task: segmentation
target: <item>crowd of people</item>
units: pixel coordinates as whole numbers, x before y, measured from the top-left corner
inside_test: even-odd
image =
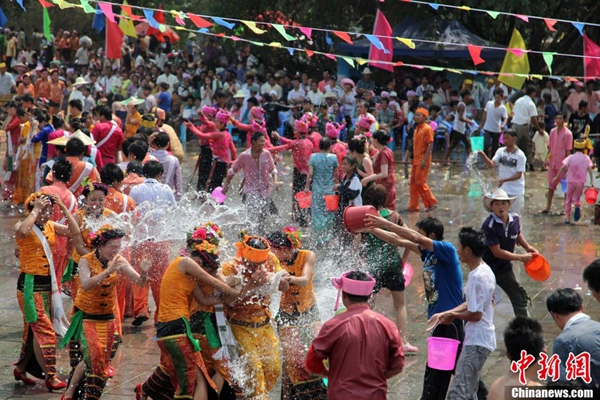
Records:
[[[461,342],[454,370],[425,369],[422,399],[467,399],[482,391],[481,369],[496,346],[493,303],[496,285],[507,294],[516,316],[504,333],[508,357],[517,363],[523,349],[538,358],[544,343],[539,323],[528,316],[529,297],[513,272],[513,261],[527,263],[539,253],[521,234],[526,172],[547,169],[548,201],[541,214],[550,214],[556,187],[564,176],[568,187],[564,204],[565,223],[580,220],[583,186],[594,181],[589,153],[600,156],[591,139],[600,132],[599,97],[592,83],[555,88],[553,81],[527,83],[522,90],[509,89],[496,79],[464,79],[456,90],[443,75],[401,76],[378,86],[369,67],[363,69],[359,81],[324,71],[320,77],[270,70],[244,45],[232,64],[212,39],[201,48],[191,34],[183,52],[146,35],[124,43],[122,60],[107,60],[87,35],[59,30],[51,42],[36,30],[29,38],[21,28],[0,33],[4,60],[0,64],[0,99],[5,99],[3,128],[8,145],[3,164],[3,201],[24,207],[28,216],[14,228],[20,268],[16,294],[24,317],[23,345],[13,376],[27,385],[36,384],[28,375],[45,380],[48,390],[66,390],[63,399],[100,399],[107,380],[117,372],[111,363],[122,339],[124,317],[131,314],[135,327],[150,319],[149,290],[157,307],[153,315],[160,355],[155,372],[135,388],[136,399],[266,398],[281,377],[283,399],[386,398],[388,378],[402,372],[405,355],[420,352],[408,338],[404,268],[411,251],[423,260],[427,317],[434,336],[456,338]],[[148,237],[129,244],[126,231],[115,223],[118,214],[131,216],[135,227],[152,208],[175,209],[187,195],[181,164],[190,155],[186,143],[199,140],[198,160],[193,173],[203,202],[212,193],[217,208],[230,191],[235,174],[243,173],[241,192],[248,231],[241,232],[234,258],[221,262],[219,256],[223,233],[218,225],[205,220],[180,240],[186,242],[179,256],[170,260],[172,241],[161,239],[156,227],[142,226]],[[444,223],[431,214],[439,205],[427,182],[430,170],[457,161],[456,149],[471,153],[474,136],[484,136],[481,161],[496,171],[498,188],[483,196],[483,206],[490,214],[478,229],[462,227],[456,247],[444,238]],[[547,298],[547,307],[561,331],[552,351],[566,361],[569,354],[589,353],[591,382],[582,377],[571,384],[596,389],[600,380],[599,324],[583,313],[581,296],[571,289],[557,289]],[[299,229],[309,229],[314,247],[359,245],[365,270],[349,271],[333,281],[347,310],[322,324],[313,287],[318,255],[303,247]],[[282,153],[292,153],[291,225],[268,233],[266,227],[287,203],[276,204],[273,194],[287,163]],[[410,187],[405,212],[428,212],[412,229],[397,211],[396,151],[410,167]],[[372,206],[377,215],[366,216],[364,232],[353,236],[344,229],[343,216],[348,207]],[[63,337],[59,348],[69,347],[70,366],[69,385],[56,377],[56,335]],[[384,287],[392,293],[394,322],[370,309]],[[600,297],[600,272],[597,261],[586,269],[583,277],[594,295]],[[515,386],[512,374],[493,383],[488,398],[504,398],[504,387]],[[270,295],[277,290],[283,292],[276,319],[270,314]],[[73,297],[73,310],[63,311],[60,291]],[[461,263],[470,269],[465,285]],[[241,362],[246,380],[236,373]],[[561,383],[567,385],[565,371],[560,372]]]

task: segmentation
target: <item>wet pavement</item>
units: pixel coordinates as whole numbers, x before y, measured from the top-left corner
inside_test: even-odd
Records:
[[[600,320],[600,306],[589,293],[581,277],[583,268],[600,256],[600,246],[596,237],[600,227],[593,225],[593,206],[582,205],[582,219],[578,225],[564,226],[561,216],[541,216],[536,213],[545,206],[546,177],[544,172],[527,172],[526,177],[526,192],[525,209],[522,219],[522,232],[527,241],[541,252],[550,262],[552,274],[546,282],[535,282],[527,276],[521,263],[515,263],[516,276],[526,289],[532,302],[529,313],[542,324],[547,348],[551,349],[553,339],[560,333],[545,307],[545,298],[556,287],[569,287],[578,289],[583,297],[586,311],[593,319]],[[26,398],[31,399],[60,399],[60,394],[49,394],[40,381],[35,387],[26,387],[14,380],[10,364],[16,361],[20,349],[23,323],[15,294],[18,272],[18,263],[14,255],[13,225],[24,216],[17,210],[1,208],[0,259],[4,260],[0,269],[0,364],[4,366],[0,371],[0,399]],[[480,188],[461,166],[451,172],[448,168],[434,165],[429,180],[433,192],[439,201],[439,207],[430,214],[444,222],[446,239],[456,243],[459,229],[463,226],[479,227],[487,214],[481,204]],[[153,339],[156,331],[148,321],[140,328],[132,328],[130,317],[124,321],[124,341],[113,362],[116,369],[116,375],[107,385],[103,399],[134,399],[133,388],[150,374],[159,361],[159,350]],[[416,272],[406,294],[409,322],[408,333],[411,343],[420,349],[418,355],[406,357],[406,367],[402,373],[389,381],[389,399],[419,399],[426,358],[426,309],[422,277],[422,262],[412,253],[409,260]],[[502,335],[508,321],[513,317],[512,308],[503,292],[497,289],[494,319],[499,348],[489,356],[481,376],[488,387],[495,378],[508,371],[509,363],[505,356]],[[334,289],[326,283],[332,275],[332,269],[317,261],[316,277],[321,315],[330,316],[335,296]],[[287,173],[280,178],[287,183],[275,196],[283,218],[289,222],[291,183],[290,160],[286,158]],[[401,166],[396,166],[398,201],[397,208],[402,211],[408,204],[408,180],[404,179]],[[68,372],[68,352],[64,350],[57,352],[58,372],[64,377]],[[377,307],[389,315],[392,306],[390,297],[383,294]],[[427,214],[401,212],[410,227]],[[188,183],[195,161],[191,156],[184,164],[184,181]],[[333,267],[337,270],[353,265],[354,259],[342,260]],[[562,197],[555,198],[553,210],[557,213],[562,207]],[[317,250],[318,259],[328,258],[328,250]],[[239,195],[231,193],[231,201],[239,204]],[[187,146],[189,154],[194,154],[195,148],[191,143]],[[65,297],[65,310],[70,308],[71,300]],[[280,397],[276,389],[272,394],[273,399]],[[468,272],[467,268],[463,268],[465,280]],[[490,176],[491,171],[484,171],[484,176]]]

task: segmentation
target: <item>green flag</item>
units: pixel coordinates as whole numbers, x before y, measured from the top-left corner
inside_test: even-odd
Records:
[[[51,23],[47,8],[43,8],[43,29],[45,38],[49,41],[52,41],[52,37],[50,29],[50,25]]]

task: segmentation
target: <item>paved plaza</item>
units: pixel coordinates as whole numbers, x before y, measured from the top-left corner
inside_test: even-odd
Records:
[[[554,289],[561,287],[579,288],[584,300],[585,310],[593,319],[600,320],[600,306],[589,293],[581,278],[583,268],[600,255],[600,247],[597,237],[600,227],[592,225],[593,207],[584,204],[582,222],[578,225],[564,226],[561,217],[536,215],[545,203],[546,178],[544,172],[531,172],[526,175],[527,194],[522,226],[524,237],[550,261],[552,276],[545,282],[535,282],[526,275],[521,263],[515,263],[516,276],[527,290],[532,302],[530,314],[542,324],[548,352],[559,331],[545,307],[545,298]],[[0,236],[0,257],[3,261],[0,270],[0,362],[3,366],[0,373],[0,399],[60,399],[60,393],[49,394],[40,381],[35,387],[26,387],[14,381],[11,363],[17,360],[20,347],[23,324],[15,293],[19,268],[14,253],[13,225],[24,216],[16,209],[3,208],[0,217],[3,232]],[[445,239],[456,243],[459,229],[464,226],[479,227],[487,215],[481,204],[481,197],[466,171],[455,170],[451,175],[448,169],[433,165],[429,183],[441,206],[431,214],[442,220],[446,228]],[[155,330],[148,321],[140,328],[132,327],[130,317],[124,321],[123,343],[113,363],[117,372],[107,385],[103,398],[115,400],[134,398],[133,389],[137,383],[144,381],[159,362],[159,350],[154,340]],[[389,399],[419,399],[427,354],[426,309],[422,276],[422,262],[412,253],[409,261],[416,270],[411,284],[407,289],[407,298],[409,322],[409,336],[412,344],[418,346],[420,350],[417,356],[407,356],[405,369],[400,375],[389,381],[390,388]],[[498,349],[489,356],[483,371],[483,380],[489,387],[493,380],[508,369],[509,363],[505,356],[502,335],[508,321],[513,317],[512,308],[503,292],[497,289],[494,319],[498,342]],[[327,272],[321,271],[317,260],[315,277],[320,300],[319,306],[323,315],[330,315],[335,297],[334,289],[326,283],[330,277]],[[291,202],[282,200],[291,196],[289,167],[288,173],[281,178],[288,184],[276,195],[281,214],[288,215]],[[408,204],[408,180],[400,177],[397,184],[398,198],[397,208],[403,210]],[[57,352],[58,376],[65,377],[68,372],[68,351]],[[190,156],[183,166],[184,173],[190,174],[194,161],[190,154],[197,154],[194,147],[188,146]],[[409,225],[413,226],[424,214],[401,212]],[[391,297],[378,305],[388,316],[391,309]],[[563,200],[559,197],[555,200],[554,211],[559,212]],[[65,297],[65,308],[70,310],[71,300]],[[239,203],[239,195],[231,193],[232,200]],[[275,390],[271,397],[279,399],[279,392]],[[344,260],[345,266],[351,266],[351,260]],[[327,256],[317,251],[318,259]],[[464,279],[469,271],[463,266]],[[401,176],[400,169],[397,165],[397,175]]]

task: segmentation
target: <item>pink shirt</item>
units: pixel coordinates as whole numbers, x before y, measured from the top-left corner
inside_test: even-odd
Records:
[[[565,126],[560,130],[560,133],[556,127],[550,131],[548,147],[549,147],[550,155],[549,164],[556,167],[560,167],[563,161],[571,152],[573,144],[573,137],[571,131]]]
[[[275,165],[271,153],[264,149],[256,161],[252,156],[250,148],[240,154],[233,164],[228,175],[232,175],[243,169],[244,173],[243,194],[253,194],[265,198],[269,196],[271,192],[269,181],[269,176],[275,171]]]
[[[214,131],[216,132],[205,133],[201,133],[195,132],[196,136],[197,136],[201,139],[210,139],[210,146],[213,156],[221,161],[228,163],[232,160],[231,159],[229,151],[231,147],[231,137],[227,131]]]
[[[366,305],[356,305],[351,307],[345,312],[340,314],[325,322],[319,334],[313,341],[311,347],[316,356],[325,359],[329,359],[329,375],[328,400],[362,399],[377,400],[387,400],[387,381],[385,375],[386,371],[404,368],[404,355],[401,341],[397,328],[392,321],[380,314],[373,311]]]
[[[342,162],[343,158],[347,155],[347,147],[345,147],[342,143],[336,142],[331,146],[330,151],[330,153],[335,154],[338,160],[338,164],[341,172]]]
[[[568,168],[566,175],[566,179],[567,183],[573,182],[574,183],[585,183],[588,169],[593,166],[591,159],[586,155],[581,152],[576,152],[568,157],[563,161],[563,165],[567,166]]]
[[[307,175],[309,167],[308,164],[310,157],[314,152],[314,147],[311,141],[306,137],[295,140],[291,140],[283,138],[280,138],[284,145],[269,148],[269,151],[273,153],[279,152],[291,149],[292,153],[294,168],[302,174]]]

